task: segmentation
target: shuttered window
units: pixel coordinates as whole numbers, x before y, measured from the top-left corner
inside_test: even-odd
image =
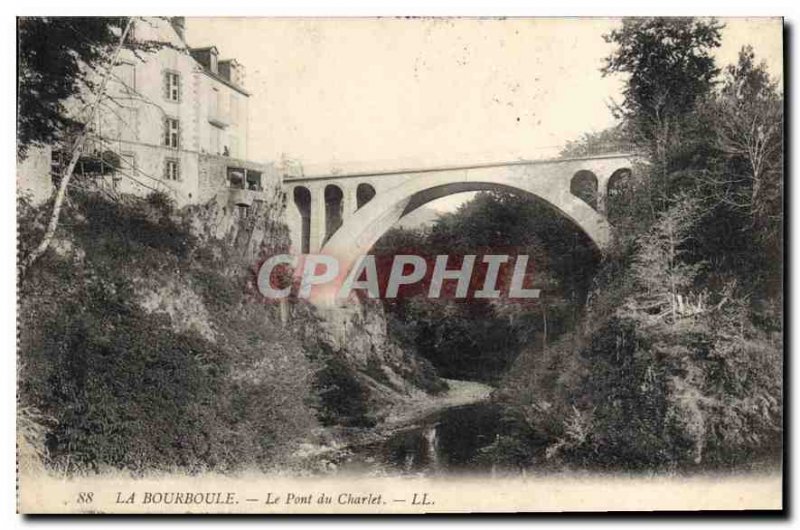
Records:
[[[164,96],[166,100],[174,102],[181,102],[181,77],[178,72],[170,71],[164,71]]]
[[[176,149],[180,147],[180,125],[179,120],[175,118],[165,117],[164,122],[164,145]]]
[[[172,181],[180,181],[180,165],[177,159],[168,158],[165,159],[164,172],[164,179]]]

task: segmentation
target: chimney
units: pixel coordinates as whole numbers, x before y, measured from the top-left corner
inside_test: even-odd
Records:
[[[185,17],[170,17],[170,23],[172,27],[182,40],[185,41]]]

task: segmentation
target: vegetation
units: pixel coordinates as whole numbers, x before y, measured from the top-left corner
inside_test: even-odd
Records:
[[[581,245],[579,255],[563,245],[574,237],[564,224],[539,225],[546,220],[533,206],[502,207],[509,199],[484,194],[422,235],[394,233],[394,240],[460,251],[469,245],[515,245],[536,256],[537,274],[553,279],[539,305],[515,311],[508,321],[498,307],[465,309],[452,303],[421,307],[413,301],[394,309],[397,328],[445,373],[467,358],[481,368],[452,375],[473,378],[505,373],[496,396],[504,409],[501,433],[479,455],[480,460],[513,467],[543,466],[638,470],[743,467],[772,462],[780,457],[782,429],[782,93],[749,46],[742,49],[737,63],[720,70],[710,54],[720,41],[721,25],[714,20],[649,18],[627,20],[605,38],[617,47],[602,70],[608,75],[625,74],[627,82],[622,101],[615,105],[619,126],[568,144],[563,156],[594,154],[602,145],[628,143],[642,156],[631,174],[609,193],[608,204],[615,227],[615,240],[598,267],[578,268],[592,254]],[[545,308],[557,331],[541,341]],[[579,296],[564,295],[577,278]],[[558,317],[553,305],[566,308]]]
[[[738,62],[720,73],[709,53],[719,42],[720,25],[712,20],[650,19],[626,21],[606,38],[618,46],[607,62],[605,73],[628,73],[628,84],[618,109],[623,130],[647,158],[616,199],[622,213],[616,228],[617,241],[604,260],[587,312],[585,326],[550,349],[525,352],[509,375],[503,390],[508,404],[510,446],[487,451],[492,457],[518,465],[565,462],[593,467],[646,469],[694,466],[740,466],[780,457],[782,429],[781,204],[782,160],[782,95],[763,64],[756,64],[752,48],[742,49]]]
[[[293,300],[284,308],[257,295],[253,265],[266,256],[287,251],[289,237],[284,224],[272,222],[279,204],[264,204],[244,219],[233,220],[232,230],[221,239],[216,238],[221,213],[215,202],[177,210],[167,194],[155,192],[144,198],[123,195],[112,197],[91,189],[74,191],[52,245],[19,284],[19,425],[35,456],[33,464],[70,473],[118,468],[144,473],[156,469],[196,472],[204,470],[273,469],[289,462],[306,466],[292,456],[300,443],[320,441],[320,427],[372,427],[385,400],[401,404],[407,387],[433,392],[447,388],[429,364],[389,344],[368,343],[376,337],[355,328],[348,337],[370,350],[364,367],[355,360],[361,353],[341,349],[315,313],[304,301]],[[20,253],[38,242],[52,204],[32,207],[22,198],[19,203]],[[386,369],[394,372],[392,381],[386,378]],[[256,232],[255,256],[251,255]]]
[[[543,202],[505,192],[482,192],[454,213],[444,215],[430,230],[391,230],[377,243],[375,252],[380,255],[408,252],[430,256],[440,255],[495,254],[528,255],[533,287],[542,289],[542,300],[484,299],[428,299],[426,295],[396,298],[385,303],[391,333],[408,348],[428,359],[443,377],[497,383],[526,344],[533,342],[546,344],[575,326],[589,290],[598,258],[597,251],[582,232],[568,220],[556,214]]]
[[[59,238],[20,285],[20,354],[19,391],[21,408],[36,412],[45,426],[46,464],[69,472],[116,467],[135,470],[184,468],[190,471],[271,465],[288,451],[293,441],[308,434],[316,426],[313,386],[317,365],[308,360],[299,333],[281,326],[275,308],[254,303],[245,289],[236,249],[219,240],[206,240],[190,229],[190,214],[175,211],[164,194],[112,201],[97,193],[74,193]],[[41,232],[48,205],[36,209],[21,205],[20,244],[33,245]]]
[[[560,153],[560,156],[564,158],[574,158],[613,153],[625,153],[630,152],[634,149],[634,145],[628,142],[625,133],[620,126],[616,126],[602,131],[591,133],[586,133],[579,139],[572,141],[568,141]]]
[[[480,460],[512,467],[542,466],[645,470],[756,465],[779,457],[782,439],[782,367],[783,93],[750,48],[742,49],[737,63],[720,70],[711,53],[719,45],[721,27],[714,19],[629,19],[606,37],[616,47],[602,71],[628,79],[622,100],[615,107],[620,125],[566,145],[563,156],[593,155],[609,146],[631,145],[642,159],[607,198],[616,239],[602,257],[577,228],[539,201],[502,192],[486,192],[426,230],[394,230],[377,243],[376,254],[528,254],[542,298],[528,304],[507,299],[458,301],[408,297],[384,302],[390,336],[404,351],[392,350],[395,377],[387,375],[388,344],[361,344],[362,372],[327,339],[312,310],[295,303],[291,324],[281,325],[282,308],[263,303],[253,292],[251,264],[241,247],[247,236],[219,240],[202,233],[203,206],[177,212],[167,195],[110,198],[80,189],[35,208],[19,199],[19,255],[32,256],[48,241],[19,284],[19,426],[43,443],[46,465],[70,471],[101,468],[223,470],[244,466],[270,467],[320,425],[361,427],[374,425],[372,387],[409,381],[433,393],[447,386],[436,376],[492,382],[503,413],[501,433],[480,452]],[[58,140],[70,128],[60,103],[80,82],[78,63],[105,59],[124,22],[90,20],[89,47],[66,51],[62,85],[50,87],[35,73],[57,59],[38,56],[36,36],[49,29],[69,32],[67,21],[39,19],[20,23],[24,96],[42,89],[41,102],[20,101],[20,148]],[[285,226],[263,220],[266,233],[258,257],[286,250]],[[61,226],[55,226],[58,199],[65,203]],[[239,220],[239,229],[257,220]]]
[[[47,226],[38,245],[32,247],[18,258],[18,275],[23,278],[30,267],[47,249],[54,238],[72,177],[79,166],[81,173],[102,174],[110,167],[120,174],[131,177],[119,167],[119,154],[95,145],[93,154],[89,152],[90,136],[96,133],[96,117],[102,108],[114,113],[121,104],[109,95],[107,87],[123,50],[128,49],[138,58],[141,52],[150,52],[170,45],[162,42],[136,40],[132,35],[134,17],[27,17],[18,20],[19,67],[18,72],[17,155],[20,160],[26,157],[30,148],[47,146],[63,154],[63,165],[53,180],[57,187]],[[135,87],[127,87],[134,93]]]
[[[69,98],[92,92],[96,82],[93,69],[102,65],[108,58],[110,51],[119,42],[120,34],[127,24],[127,19],[122,17],[31,17],[20,19],[18,23],[18,44],[19,66],[17,146],[20,155],[24,155],[29,147],[40,145],[51,145],[64,140],[68,133],[81,125],[65,106]]]

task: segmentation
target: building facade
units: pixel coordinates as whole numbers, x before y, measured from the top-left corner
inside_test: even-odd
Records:
[[[217,47],[192,48],[186,43],[183,17],[164,18],[141,18],[134,21],[129,38],[146,43],[157,43],[153,51],[145,53],[124,49],[107,85],[106,95],[96,115],[91,139],[85,150],[105,160],[105,153],[112,153],[114,171],[103,172],[102,183],[117,192],[145,195],[157,189],[168,193],[179,206],[206,202],[215,196],[254,198],[268,186],[280,183],[280,177],[274,165],[248,161],[249,92],[244,88],[244,68],[234,59],[221,59]],[[51,156],[48,150],[38,150],[18,167],[18,172],[41,171],[42,163],[36,159]],[[42,193],[41,176],[28,178],[28,187],[38,198]],[[62,170],[67,157],[52,156],[54,172]],[[249,204],[243,199],[239,205],[245,209]]]

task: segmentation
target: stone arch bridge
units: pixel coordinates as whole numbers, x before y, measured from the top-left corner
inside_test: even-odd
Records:
[[[288,197],[287,220],[290,228],[293,253],[325,253],[349,261],[367,253],[383,234],[401,218],[427,202],[459,192],[504,189],[534,196],[546,202],[571,220],[586,233],[601,250],[611,240],[611,227],[606,216],[607,198],[618,181],[630,174],[633,158],[630,154],[606,154],[588,157],[430,168],[410,170],[318,176],[284,177],[283,185]]]

